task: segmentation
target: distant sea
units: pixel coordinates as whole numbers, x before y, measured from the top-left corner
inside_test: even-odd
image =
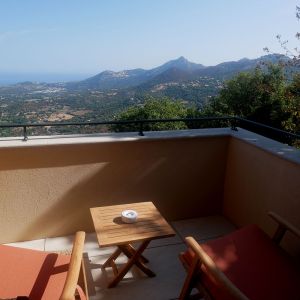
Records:
[[[38,82],[54,83],[58,82],[79,81],[87,78],[93,75],[89,74],[72,74],[50,73],[1,73],[0,71],[0,84],[1,86],[14,84],[27,81]]]

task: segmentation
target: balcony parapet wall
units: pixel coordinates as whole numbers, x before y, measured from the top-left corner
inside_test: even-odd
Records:
[[[299,223],[298,214],[300,210],[300,151],[242,129],[236,131],[226,128],[157,132],[145,132],[145,136],[139,136],[135,133],[128,133],[50,137],[31,137],[25,142],[15,138],[0,139],[0,181],[1,185],[0,202],[0,243],[66,235],[80,229],[92,232],[93,228],[89,212],[89,207],[144,201],[153,201],[167,219],[171,220],[198,217],[223,213],[238,226],[254,222],[259,224],[267,231],[272,230],[272,225],[267,219],[265,212],[272,209],[281,214],[292,222]]]

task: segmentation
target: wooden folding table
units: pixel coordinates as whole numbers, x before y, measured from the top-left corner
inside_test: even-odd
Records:
[[[90,208],[90,209],[97,237],[100,247],[117,246],[116,250],[102,266],[104,268],[110,266],[112,267],[114,274],[114,278],[109,282],[108,287],[115,287],[119,282],[123,278],[133,265],[135,265],[151,278],[156,274],[145,265],[148,261],[142,254],[152,239],[156,239],[174,236],[175,232],[172,228],[162,216],[152,202],[140,202],[142,203],[137,203],[118,205]],[[124,223],[121,218],[121,212],[128,209],[135,210],[138,214],[138,218],[136,223],[128,224]],[[128,258],[127,263],[119,270],[115,263],[115,259],[123,252]],[[134,248],[132,243],[140,241],[141,243],[138,248]]]

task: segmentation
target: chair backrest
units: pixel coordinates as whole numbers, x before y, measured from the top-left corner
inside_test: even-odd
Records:
[[[0,272],[0,298],[9,299],[18,296],[24,296],[30,299],[48,299],[75,300],[75,293],[80,295],[82,300],[88,299],[86,286],[84,286],[86,295],[81,291],[79,291],[77,286],[82,267],[82,262],[85,232],[77,232],[75,238],[71,255],[55,253],[50,253],[42,251],[21,248],[4,245],[0,245],[0,268],[2,272]]]
[[[249,298],[242,293],[228,278],[216,265],[213,260],[209,257],[196,240],[192,237],[186,237],[185,240],[187,244],[192,250],[195,253],[194,260],[198,260],[198,267],[202,264],[204,265],[207,271],[207,273],[211,275],[214,279],[217,282],[231,295],[233,299],[240,300],[249,300]]]
[[[82,266],[83,252],[85,236],[85,232],[81,231],[80,231],[76,233],[72,251],[71,258],[68,271],[67,276],[62,293],[60,299],[61,300],[74,300],[75,298],[75,294],[78,289],[78,282],[81,269]],[[80,291],[79,290],[79,295],[81,300],[85,300],[89,297]]]
[[[296,294],[298,289],[299,272],[286,254],[278,246],[286,231],[290,231],[298,237],[300,237],[300,230],[273,212],[268,212],[269,216],[278,223],[278,227],[272,239],[256,225],[249,225],[229,235],[210,242],[202,246],[192,237],[185,238],[189,250],[181,254],[181,259],[189,272],[182,290],[180,299],[186,299],[186,295],[190,292],[193,279],[200,274],[201,280],[200,288],[204,288],[204,292],[208,292],[218,298],[222,295],[223,299],[245,300],[249,299],[230,279],[236,278],[235,283],[248,295],[252,297],[256,292],[273,294],[272,299],[277,296],[281,299],[283,295],[277,292],[274,292],[277,285],[281,287],[280,291],[288,290],[290,296]],[[235,268],[235,275],[228,270],[224,273],[213,260],[210,256],[210,246],[216,253],[227,243],[233,243],[240,250],[237,250],[240,256],[246,258],[240,261],[239,268]],[[247,276],[265,264],[269,267],[260,269],[260,273],[262,277],[256,276],[257,280],[252,282],[251,287],[247,282]],[[266,270],[274,269],[275,265],[281,276],[278,282],[279,276],[270,276]],[[247,264],[248,258],[257,261],[257,264],[252,264],[254,268],[251,268],[251,264]],[[249,247],[244,247],[249,241],[249,246],[255,245],[256,249]],[[262,264],[258,263],[265,255],[268,259],[263,260]],[[243,273],[243,266],[248,269],[248,273]],[[251,289],[255,281],[255,288]],[[270,279],[265,282],[265,278]],[[245,278],[244,282],[242,278]]]

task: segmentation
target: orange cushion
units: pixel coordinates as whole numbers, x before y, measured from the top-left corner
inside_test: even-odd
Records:
[[[277,300],[288,299],[286,300],[300,299],[300,273],[293,264],[289,257],[281,248],[274,244],[270,238],[256,225],[250,225],[223,237],[213,240],[201,245],[208,255],[213,259],[216,264],[235,285],[251,300],[263,300],[268,299]],[[232,298],[220,285],[212,279],[203,265],[202,268],[202,282],[207,288],[215,299],[228,300]],[[184,253],[186,262],[191,262],[193,253],[189,250]]]
[[[12,298],[18,296],[28,296],[30,300],[41,299],[46,300],[52,300],[59,299],[62,292],[68,269],[70,260],[70,256],[66,255],[61,255],[39,251],[19,248],[10,246],[0,245],[0,298]]]

